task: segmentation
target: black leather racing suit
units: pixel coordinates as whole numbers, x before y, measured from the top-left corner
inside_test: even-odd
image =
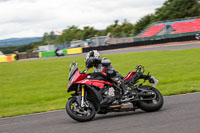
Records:
[[[112,67],[111,62],[109,59],[105,58],[104,58],[101,60],[97,61],[97,62],[94,67],[95,67],[94,73],[95,72],[101,72],[106,68],[108,68],[108,71],[112,73],[112,72],[115,73],[113,77],[110,77],[111,79],[115,81],[122,80],[124,77],[119,73]]]

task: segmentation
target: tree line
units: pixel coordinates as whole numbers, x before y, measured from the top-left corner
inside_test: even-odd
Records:
[[[93,27],[89,26],[86,26],[82,28],[82,29],[77,26],[71,25],[73,26],[69,26],[65,29],[63,31],[61,35],[57,36],[53,31],[49,33],[44,33],[43,38],[40,42],[38,42],[30,43],[29,45],[19,46],[5,47],[7,48],[0,47],[0,50],[5,53],[12,53],[15,51],[23,52],[26,51],[31,51],[41,45],[54,44],[67,43],[67,44],[75,40],[83,40],[88,39],[95,36],[106,36],[109,32],[111,37],[132,37],[136,35],[146,28],[148,26],[156,22],[169,20],[178,19],[189,17],[194,17],[199,16],[200,12],[200,4],[199,0],[166,0],[163,5],[159,8],[157,8],[153,14],[148,14],[143,17],[134,24],[131,23],[125,19],[124,20],[120,25],[119,20],[115,20],[114,23],[108,26],[103,30],[98,30]]]

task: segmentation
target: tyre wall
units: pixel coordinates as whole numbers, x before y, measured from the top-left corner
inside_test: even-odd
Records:
[[[63,49],[62,52],[64,55],[77,54],[79,54],[83,52],[82,48],[74,48],[70,49]],[[55,51],[50,51],[46,52],[40,52],[38,53],[38,57],[41,57],[39,58],[44,57],[49,57],[56,56]]]
[[[0,62],[11,62],[16,60],[15,57],[17,55],[13,54],[12,55],[6,56],[2,55],[4,56],[0,56]]]

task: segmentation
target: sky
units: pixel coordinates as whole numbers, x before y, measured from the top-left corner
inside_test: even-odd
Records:
[[[42,36],[46,32],[54,31],[58,30],[61,31],[72,25],[79,26],[77,27],[82,28],[85,26],[92,26],[96,29],[100,30],[105,29],[108,25],[113,24],[115,20],[119,20],[120,23],[125,19],[134,24],[141,18],[145,15],[155,12],[155,9],[161,7],[166,0],[0,0],[0,39],[14,38],[25,37],[38,37]]]

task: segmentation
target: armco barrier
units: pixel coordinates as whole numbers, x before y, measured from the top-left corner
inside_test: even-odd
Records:
[[[26,52],[22,53],[19,53],[18,55],[18,59],[22,59],[33,58],[38,58],[39,54],[38,56],[38,52]]]
[[[67,55],[67,49],[65,49],[61,52],[65,55]]]
[[[156,40],[151,39],[153,40],[138,41],[130,43],[124,43],[112,45],[105,46],[93,47],[83,48],[83,52],[88,52],[92,50],[96,50],[100,51],[105,50],[116,49],[129,47],[140,46],[155,44],[164,43],[172,42],[176,42],[187,41],[196,40],[195,37],[195,35],[190,35],[188,36],[184,36],[172,38],[158,39],[159,40],[154,39]]]
[[[42,56],[42,52],[39,52],[38,55],[40,59]]]
[[[38,58],[38,52],[27,52],[27,58]]]
[[[16,60],[15,56],[16,58],[16,54],[11,54],[13,62],[14,61]]]
[[[12,56],[7,56],[7,62],[12,62]]]
[[[70,49],[67,49],[67,54],[78,54],[83,52],[82,48],[74,48]]]
[[[27,59],[28,58],[27,53],[19,53],[18,55],[18,59]]]
[[[0,56],[0,62],[7,62],[7,56]]]
[[[48,57],[55,56],[55,51],[51,51],[47,52],[41,52],[41,55],[39,56],[44,57]]]

